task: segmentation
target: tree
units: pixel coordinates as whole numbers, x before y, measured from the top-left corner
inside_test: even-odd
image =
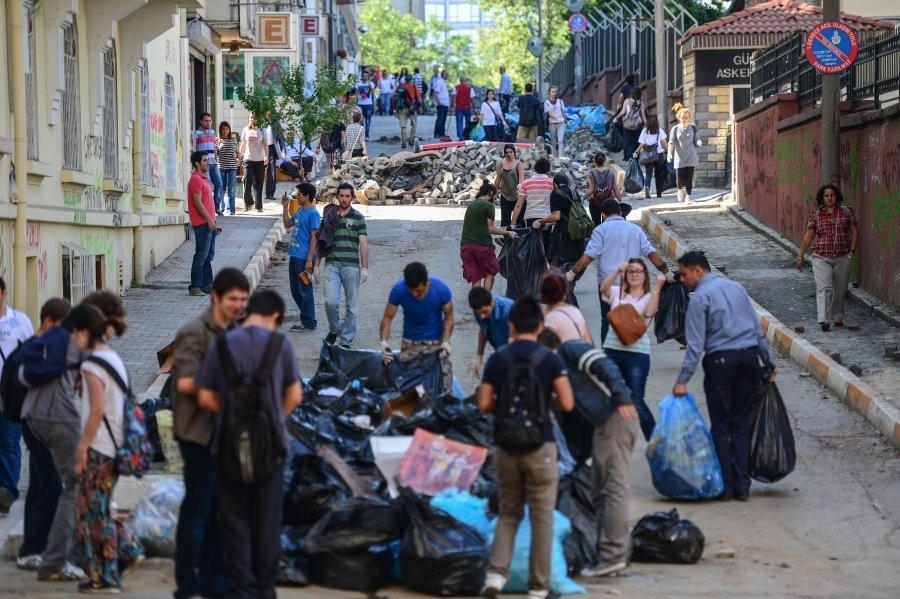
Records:
[[[367,0],[360,8],[359,17],[360,23],[367,26],[369,30],[359,35],[360,47],[364,64],[376,65],[390,72],[399,72],[400,68],[405,66],[411,68],[417,65],[420,52],[419,46],[426,36],[426,25],[409,14],[401,14],[391,6],[390,0]]]

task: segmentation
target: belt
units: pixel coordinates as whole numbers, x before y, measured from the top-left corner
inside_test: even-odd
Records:
[[[712,355],[721,353],[732,352],[736,353],[752,351],[756,351],[757,346],[751,346],[751,347],[736,349],[730,349],[720,350],[713,352],[711,352],[707,355]]]

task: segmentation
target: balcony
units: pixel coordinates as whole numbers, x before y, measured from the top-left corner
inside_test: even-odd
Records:
[[[205,19],[209,26],[220,36],[223,47],[236,45],[240,47],[254,47],[256,43],[257,13],[261,8],[262,3],[257,0],[207,0],[205,8]]]

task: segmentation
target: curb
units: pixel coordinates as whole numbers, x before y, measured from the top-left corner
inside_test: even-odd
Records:
[[[751,303],[759,317],[763,331],[771,347],[800,367],[811,374],[814,379],[832,392],[846,405],[859,413],[883,435],[891,445],[900,450],[900,411],[865,382],[786,326],[751,298]],[[655,210],[668,208],[648,207],[642,211],[641,224],[654,240],[671,256],[678,258],[690,249],[665,227],[661,219],[655,214]],[[713,267],[713,271],[722,276],[720,272]],[[698,208],[709,207],[701,204]]]

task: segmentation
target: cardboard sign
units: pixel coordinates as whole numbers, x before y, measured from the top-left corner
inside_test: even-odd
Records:
[[[421,429],[415,429],[412,443],[404,456],[399,469],[400,484],[423,494],[433,496],[446,489],[454,487],[462,491],[469,491],[476,479],[486,459],[488,451],[486,448],[461,443]]]

